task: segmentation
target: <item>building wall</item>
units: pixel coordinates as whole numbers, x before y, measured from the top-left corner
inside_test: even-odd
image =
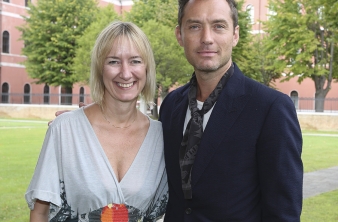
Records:
[[[29,84],[31,89],[31,94],[43,94],[45,84],[34,84],[35,80],[31,79],[28,75],[24,67],[21,63],[25,60],[25,56],[21,55],[21,50],[23,46],[23,43],[20,39],[20,33],[16,27],[21,25],[25,22],[22,18],[23,15],[27,15],[28,8],[24,5],[26,1],[20,0],[10,0],[10,4],[0,0],[0,18],[1,16],[0,28],[1,34],[5,31],[10,32],[10,46],[9,53],[3,53],[1,48],[0,65],[0,94],[2,89],[3,83],[8,83],[9,87],[9,93],[16,93],[20,94],[24,93],[24,88],[25,84]],[[275,84],[277,89],[288,95],[293,91],[297,92],[299,97],[309,97],[314,98],[315,93],[315,89],[313,81],[309,79],[305,79],[300,85],[296,81],[296,77],[287,82],[283,82],[277,81]],[[262,33],[262,25],[260,21],[268,18],[267,0],[247,0],[243,7],[245,10],[250,4],[253,9],[253,15],[252,32],[256,34]],[[131,9],[133,2],[132,0],[99,0],[99,6],[105,6],[109,4],[114,5],[115,10],[120,14]],[[338,82],[334,82],[328,95],[327,98],[338,98]],[[84,86],[76,83],[73,87],[73,94],[79,94],[80,87],[84,87],[85,94],[90,94],[90,90],[88,86]],[[61,88],[59,87],[50,87],[50,94],[57,94],[61,93]],[[23,98],[21,97],[9,102],[22,103]],[[36,100],[32,99],[31,103],[40,103],[41,99]],[[57,101],[53,101],[53,104],[60,102],[60,98],[56,98]],[[71,103],[76,104],[78,100],[74,99]],[[36,4],[37,0],[33,0],[32,3]],[[2,47],[2,38],[0,38],[1,43],[0,47]]]
[[[55,112],[62,110],[73,110],[78,108],[78,105],[68,106],[44,105],[39,105],[9,104],[0,104],[0,118],[10,118],[33,119],[46,120],[46,123],[51,120],[55,118]],[[338,131],[338,113],[315,113],[299,112],[297,113],[300,125],[303,130],[309,130],[332,131]]]
[[[43,95],[40,96],[36,94],[43,94],[44,90],[45,84],[35,84],[36,80],[30,78],[24,67],[22,64],[26,57],[21,54],[21,50],[24,46],[23,42],[20,38],[21,34],[16,27],[20,26],[25,23],[22,16],[27,16],[27,11],[29,8],[25,7],[25,0],[10,0],[10,3],[4,2],[0,0],[0,16],[1,20],[0,25],[1,42],[0,47],[1,47],[0,64],[0,93],[1,95],[3,84],[6,83],[9,85],[9,93],[13,96],[9,97],[9,103],[23,103],[24,97],[20,95],[24,93],[24,87],[27,83],[30,87],[30,103],[37,104],[43,103]],[[105,6],[109,4],[113,4],[115,9],[118,13],[122,13],[131,9],[133,2],[132,0],[102,0],[98,2],[100,6]],[[79,100],[78,95],[82,86],[84,89],[84,94],[90,95],[90,90],[88,85],[78,84],[74,84],[71,92],[75,95],[72,100],[72,104],[78,104]],[[62,90],[60,86],[49,86],[49,94],[51,95],[50,102],[52,104],[61,104],[61,98],[51,96],[54,94],[60,94]],[[2,46],[2,33],[8,30],[10,38],[9,53],[3,53]],[[91,102],[89,96],[86,96],[85,102]],[[36,4],[38,0],[33,0],[32,3]],[[20,94],[17,96],[14,94]],[[0,104],[1,102],[1,96],[0,98]]]

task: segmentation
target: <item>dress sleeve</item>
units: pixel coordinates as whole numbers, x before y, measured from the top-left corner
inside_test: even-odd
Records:
[[[157,189],[154,197],[150,204],[150,205],[147,210],[144,217],[143,222],[154,222],[160,219],[161,219],[164,214],[165,213],[168,200],[168,194],[169,196],[168,190],[167,175],[165,170],[164,169],[163,174],[161,180]]]
[[[60,186],[62,185],[60,175],[61,175],[59,162],[60,160],[55,137],[56,137],[56,134],[52,127],[49,127],[46,133],[42,148],[38,160],[32,179],[25,195],[26,200],[30,209],[32,210],[34,209],[34,205],[37,199],[44,201],[49,202],[53,205],[52,209],[58,208],[62,205],[62,201],[60,195],[62,187]]]

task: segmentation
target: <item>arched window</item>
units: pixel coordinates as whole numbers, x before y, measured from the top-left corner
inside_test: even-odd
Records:
[[[49,96],[50,91],[49,93],[50,87],[46,84],[45,84],[43,92],[44,96],[43,94],[43,103],[45,104],[49,104],[50,102],[50,94]]]
[[[255,20],[254,13],[254,6],[250,4],[248,5],[247,5],[246,9],[249,13],[250,18],[251,22],[251,24],[254,24],[254,18]]]
[[[30,86],[29,84],[25,84],[24,87],[24,104],[29,104],[30,102]]]
[[[84,102],[84,87],[80,87],[79,96],[79,102]]]
[[[61,105],[72,105],[72,88],[70,87],[61,87]]]
[[[5,53],[9,53],[9,44],[10,40],[9,42],[10,38],[9,33],[8,31],[4,31],[2,35],[2,52]]]
[[[28,3],[32,1],[30,0],[25,0],[25,6],[28,7]]]
[[[5,83],[2,84],[1,97],[1,103],[9,103],[9,84],[5,82]]]
[[[298,107],[299,103],[298,92],[296,91],[292,91],[290,94],[290,96],[294,104],[296,109],[300,108]]]

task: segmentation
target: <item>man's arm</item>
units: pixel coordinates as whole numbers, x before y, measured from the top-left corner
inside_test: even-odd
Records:
[[[262,204],[262,221],[287,222],[299,222],[302,208],[303,165],[301,160],[302,144],[302,138],[301,131],[294,106],[292,102],[288,96],[282,95],[277,98],[271,105],[266,117],[257,145],[258,171],[260,185]]]
[[[59,110],[61,111],[57,111],[55,114],[56,117],[66,112],[69,112],[71,110]],[[79,103],[79,108],[84,107],[82,106],[86,106],[88,105],[82,102]],[[52,120],[48,122],[48,126],[54,121]]]

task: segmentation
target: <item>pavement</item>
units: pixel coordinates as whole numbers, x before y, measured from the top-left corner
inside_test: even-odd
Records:
[[[303,199],[304,199],[318,195],[322,193],[329,192],[334,190],[338,190],[338,166],[337,166],[325,169],[311,172],[307,173],[304,174],[303,183]]]

